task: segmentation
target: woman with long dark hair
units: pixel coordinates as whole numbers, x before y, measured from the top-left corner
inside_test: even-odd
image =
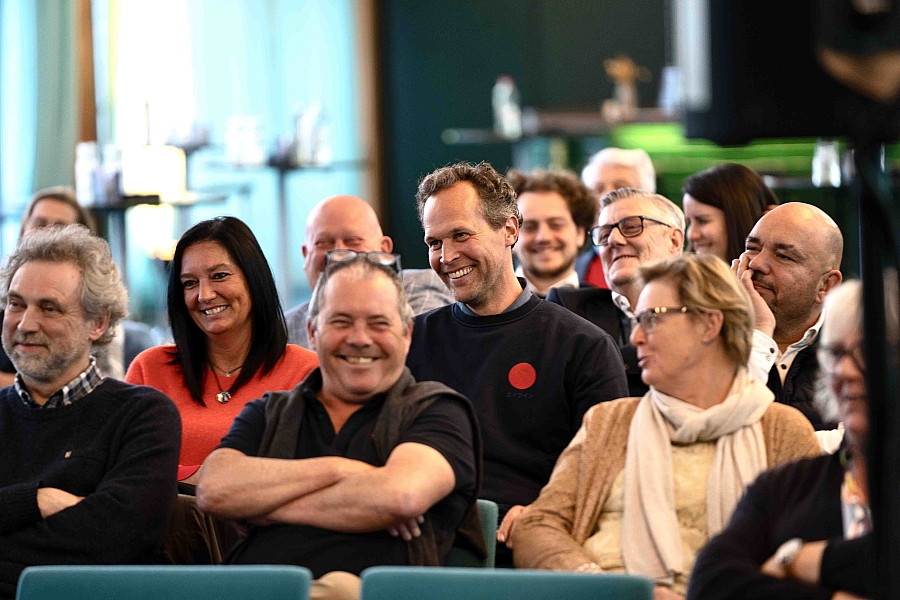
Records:
[[[183,431],[179,479],[191,481],[205,458],[217,445],[245,404],[269,391],[290,389],[304,378],[318,363],[316,355],[298,346],[287,344],[287,332],[275,283],[267,261],[253,233],[241,220],[233,217],[218,217],[197,224],[186,232],[178,242],[170,267],[168,287],[168,313],[175,344],[153,348],[140,354],[132,364],[126,376],[127,382],[155,387],[170,396],[181,412]]]
[[[744,251],[746,238],[759,218],[778,203],[778,199],[756,172],[740,164],[730,163],[716,166],[688,177],[683,188],[683,206],[688,225],[686,235],[692,252],[714,254],[729,264]]]

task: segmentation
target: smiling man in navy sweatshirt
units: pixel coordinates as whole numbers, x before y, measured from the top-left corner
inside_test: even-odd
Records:
[[[482,497],[498,502],[503,520],[497,539],[505,541],[522,507],[531,503],[548,480],[557,458],[576,433],[586,410],[598,402],[628,396],[622,358],[613,339],[599,328],[555,304],[545,302],[526,289],[524,282],[515,276],[511,250],[517,240],[521,218],[512,186],[489,165],[461,163],[434,171],[419,184],[417,204],[432,267],[454,294],[456,303],[416,316],[408,365],[417,379],[439,381],[467,396],[476,407],[484,439],[484,473]],[[498,566],[511,564],[511,555],[498,547]]]

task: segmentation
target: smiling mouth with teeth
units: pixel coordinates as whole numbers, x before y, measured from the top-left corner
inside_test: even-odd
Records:
[[[447,274],[450,279],[457,279],[469,273],[474,270],[474,267],[467,267],[456,271],[450,272]]]
[[[368,364],[374,361],[374,357],[350,356],[345,356],[344,359],[350,363],[359,364]]]
[[[216,308],[206,309],[201,311],[203,314],[208,316],[212,315],[217,314],[223,311],[227,308],[227,304],[223,306],[215,307]]]

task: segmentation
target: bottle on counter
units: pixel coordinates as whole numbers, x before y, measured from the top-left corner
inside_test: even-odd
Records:
[[[100,159],[98,145],[95,141],[79,142],[76,147],[75,174],[75,181],[76,197],[79,204],[85,207],[92,207],[96,202],[96,195],[95,180],[100,168]]]
[[[492,91],[492,102],[494,118],[494,130],[496,134],[504,138],[512,140],[520,138],[522,134],[522,113],[520,103],[520,94],[513,78],[506,74],[501,74],[497,79]]]

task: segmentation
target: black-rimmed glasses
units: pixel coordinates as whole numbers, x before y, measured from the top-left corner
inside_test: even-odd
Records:
[[[645,309],[635,316],[631,318],[632,329],[639,325],[645,334],[649,334],[655,329],[663,315],[684,314],[692,310],[688,307],[684,306],[678,307],[653,307]]]
[[[848,355],[854,364],[861,373],[865,373],[865,359],[861,343],[857,344],[849,348],[845,348],[839,345],[822,345],[817,350],[817,357],[821,366],[828,371],[834,371],[839,363]]]
[[[399,275],[401,271],[401,261],[399,255],[388,252],[375,251],[369,252],[359,252],[349,249],[336,249],[327,252],[325,258],[325,267],[332,263],[346,263],[353,262],[362,258],[368,262],[373,264],[390,268]]]
[[[629,238],[639,236],[644,230],[644,222],[647,221],[668,227],[672,227],[672,225],[647,216],[630,216],[622,219],[616,223],[609,225],[599,225],[592,228],[589,233],[593,244],[598,247],[607,245],[608,241],[613,229],[618,228],[623,237]]]

